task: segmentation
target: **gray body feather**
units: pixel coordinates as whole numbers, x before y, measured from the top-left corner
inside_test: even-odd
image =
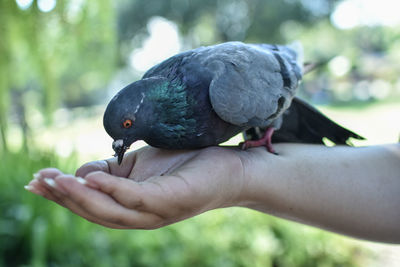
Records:
[[[175,65],[178,61],[181,67],[186,61],[191,61],[190,73],[209,73],[211,77],[209,88],[209,97],[214,110],[220,118],[231,124],[246,128],[257,126],[266,126],[271,125],[278,129],[281,122],[280,117],[289,106],[291,102],[302,76],[302,56],[294,49],[288,46],[260,44],[244,44],[240,42],[229,42],[218,45],[198,48],[173,57],[170,63]],[[174,67],[165,68],[169,64],[168,60],[151,69],[145,74],[144,78],[156,75],[169,76],[165,71]],[[198,65],[193,68],[193,64]]]

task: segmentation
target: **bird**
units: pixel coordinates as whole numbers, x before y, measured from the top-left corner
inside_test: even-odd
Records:
[[[286,45],[266,44],[248,44],[240,42],[227,42],[215,45],[205,46],[183,52],[171,57],[149,69],[141,79],[128,85],[118,92],[109,102],[103,115],[103,124],[106,131],[113,139],[112,147],[120,165],[126,151],[134,141],[143,140],[151,146],[166,149],[194,149],[217,145],[240,133],[244,133],[246,141],[238,145],[243,149],[264,145],[269,152],[276,154],[271,142],[323,143],[323,139],[327,138],[338,144],[346,144],[349,138],[365,139],[357,134],[338,125],[295,95],[306,68],[303,62],[303,52],[301,44],[295,43]]]

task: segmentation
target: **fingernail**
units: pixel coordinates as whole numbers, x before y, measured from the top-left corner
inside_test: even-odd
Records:
[[[34,189],[33,186],[29,185],[25,185],[24,188],[25,189],[28,191],[32,191]]]
[[[90,182],[89,182],[85,179],[81,177],[76,177],[77,182],[81,183],[81,184],[91,188],[94,189],[98,189],[100,188],[96,185]]]
[[[39,179],[41,177],[40,173],[34,173],[33,176],[34,179]]]
[[[44,182],[50,186],[54,188],[56,187],[56,183],[53,179],[49,178],[44,178]]]
[[[35,194],[42,196],[44,196],[43,192],[42,192],[38,190],[33,186],[29,185],[25,185],[24,188],[28,191]]]
[[[76,180],[80,183],[84,185],[88,184],[87,183],[87,181],[81,177],[76,177]]]

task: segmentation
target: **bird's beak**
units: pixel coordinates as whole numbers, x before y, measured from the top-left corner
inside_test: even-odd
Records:
[[[112,143],[112,147],[115,152],[114,157],[118,157],[118,164],[120,165],[123,159],[123,157],[126,151],[129,147],[124,144],[124,140],[122,139],[117,139]]]

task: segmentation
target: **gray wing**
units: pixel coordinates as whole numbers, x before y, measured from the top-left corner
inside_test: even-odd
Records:
[[[301,77],[301,69],[302,63],[297,61],[298,59],[296,51],[286,46],[267,45],[248,45],[238,42],[230,42],[200,50],[197,54],[199,62],[208,69],[213,75],[209,90],[211,104],[218,115],[224,120],[235,125],[244,126],[267,126],[285,111],[289,107]]]

